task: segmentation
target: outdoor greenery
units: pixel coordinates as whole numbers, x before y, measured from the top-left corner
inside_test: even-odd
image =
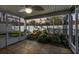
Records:
[[[37,23],[33,20],[29,22],[29,25],[35,25]]]
[[[54,25],[62,25],[62,21],[61,17],[55,16],[51,18],[50,23],[53,24],[54,22]]]
[[[41,31],[37,30],[38,31],[34,31],[29,37],[29,39],[34,40],[38,41],[36,42],[44,43],[48,43],[52,44],[55,43],[67,45],[67,41],[66,36],[65,34],[61,34],[57,33],[53,34],[50,33],[46,30]]]
[[[42,22],[38,23],[34,21],[35,20],[30,21],[28,25],[54,25],[52,24],[57,25],[62,25],[63,24],[62,21],[62,17],[57,16],[53,16],[53,17],[50,18],[52,19],[48,19],[48,17],[45,23],[40,23]]]
[[[38,37],[37,41],[43,43],[49,43],[50,41],[50,37],[47,32],[48,31],[44,30],[42,32]]]
[[[27,36],[29,38],[27,39],[36,40],[41,33],[41,31],[39,30],[34,30],[33,33],[32,33]]]
[[[0,33],[0,35],[6,35],[6,33]]]
[[[12,37],[18,37],[20,34],[20,32],[22,37],[25,33],[23,32],[16,31],[14,32],[9,33],[9,36]]]

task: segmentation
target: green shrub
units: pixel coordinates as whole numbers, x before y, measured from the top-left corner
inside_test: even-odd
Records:
[[[52,37],[52,39],[50,39],[50,43],[53,43],[51,44],[56,43],[67,45],[68,45],[67,38],[66,40],[66,35],[64,34],[53,34]]]
[[[50,39],[50,43],[61,43],[61,40],[58,34],[53,34],[52,37],[52,39]]]
[[[20,35],[18,34],[11,34],[8,36],[14,37],[18,37]]]
[[[34,31],[30,36],[31,39],[32,37],[32,40],[35,40],[41,43],[51,43],[51,44],[55,43],[67,45],[68,42],[67,41],[66,35],[65,34],[61,34],[57,33],[53,34],[48,33],[46,30],[41,31],[37,30],[38,31]]]
[[[48,39],[50,39],[47,33],[43,33],[38,37],[37,41],[41,43],[49,43],[50,40]]]
[[[41,33],[42,32],[38,30],[34,30],[33,33],[29,34],[29,39],[32,40],[37,40],[37,39]]]
[[[24,32],[15,31],[17,32],[13,32],[9,33],[9,36],[14,37],[18,37],[21,32],[21,36],[25,35],[24,34]]]
[[[65,47],[68,46],[68,42],[67,39],[66,34],[62,33],[63,34],[59,34],[60,39],[61,41],[61,45],[62,43]]]

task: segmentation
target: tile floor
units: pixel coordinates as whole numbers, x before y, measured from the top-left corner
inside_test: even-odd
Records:
[[[58,46],[54,45],[46,44],[42,44],[35,41],[25,40],[20,42],[19,42],[15,44],[11,45],[6,48],[4,48],[0,49],[0,54],[71,54],[72,53],[70,49]]]

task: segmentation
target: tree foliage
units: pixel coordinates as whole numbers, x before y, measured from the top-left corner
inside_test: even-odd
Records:
[[[35,25],[37,23],[33,20],[28,23],[31,25]]]
[[[52,25],[54,22],[54,25],[62,25],[62,21],[61,17],[55,16],[56,17],[52,17],[51,22]]]
[[[29,25],[54,25],[52,24],[57,25],[62,25],[63,23],[62,24],[62,20],[61,16],[55,16],[50,19],[47,19],[45,23],[41,23],[42,21],[39,23],[38,23],[33,20],[29,22]]]

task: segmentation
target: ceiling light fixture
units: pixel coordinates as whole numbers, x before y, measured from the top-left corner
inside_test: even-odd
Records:
[[[32,8],[25,8],[25,12],[29,14],[33,13],[32,12]]]

